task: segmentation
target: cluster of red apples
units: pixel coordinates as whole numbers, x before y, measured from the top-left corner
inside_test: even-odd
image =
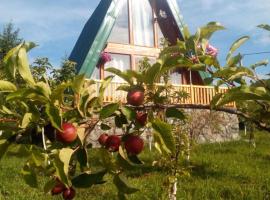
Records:
[[[111,152],[116,152],[118,151],[122,141],[127,152],[127,154],[132,155],[138,155],[143,149],[144,145],[144,141],[139,137],[141,136],[131,134],[125,135],[121,137],[117,135],[109,135],[105,133],[101,135],[100,134],[99,140],[98,138],[99,143]],[[127,103],[133,106],[139,106],[143,104],[144,100],[144,92],[141,90],[136,89],[128,92],[127,99]],[[136,122],[142,126],[145,126],[147,122],[147,113],[137,111],[136,116]]]
[[[71,188],[67,188],[64,184],[59,181],[59,179],[56,179],[56,183],[57,182],[53,189],[51,190],[51,194],[54,195],[58,195],[62,193],[63,199],[66,200],[71,200],[75,197],[76,193],[74,189],[75,188],[69,187]]]

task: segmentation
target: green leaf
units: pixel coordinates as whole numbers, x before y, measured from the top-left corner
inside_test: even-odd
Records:
[[[75,77],[73,81],[72,87],[75,93],[80,94],[83,88],[83,86],[85,82],[85,75],[83,74],[82,74],[75,76]]]
[[[34,87],[35,92],[38,94],[43,96],[49,100],[50,100],[51,93],[51,89],[50,89],[49,85],[45,84],[47,83],[42,82],[38,82]]]
[[[12,83],[8,81],[0,80],[0,92],[13,92],[17,90],[17,87]]]
[[[0,140],[0,162],[1,160],[7,151],[9,146],[10,146],[10,142],[9,142],[6,140]]]
[[[69,164],[71,159],[71,157],[74,152],[72,149],[66,148],[64,148],[60,150],[59,153],[54,160],[54,165],[56,169],[56,173],[59,178],[63,184],[64,183],[67,186],[71,185],[70,184],[68,177],[69,168]]]
[[[100,129],[107,131],[105,130],[110,130],[111,128],[109,125],[102,123],[100,127],[102,128]]]
[[[58,101],[60,105],[61,104],[62,104],[64,96],[64,92],[67,88],[71,86],[71,83],[63,83],[61,84],[56,86],[56,88],[52,91],[51,100],[54,104],[55,101]]]
[[[268,31],[270,31],[270,25],[266,24],[261,24],[256,27],[258,27]]]
[[[125,71],[123,72],[120,70],[116,68],[107,68],[105,71],[112,73],[118,76],[127,82],[131,85],[133,85],[132,75],[126,73]]]
[[[211,85],[212,84],[214,79],[212,77],[208,77],[204,79],[205,86],[206,85]]]
[[[226,28],[219,23],[217,22],[211,22],[207,24],[207,25],[200,28],[200,38],[203,39],[210,39],[210,38],[213,34],[214,33],[217,31],[223,30]]]
[[[38,188],[38,185],[37,176],[32,166],[28,165],[30,164],[28,162],[24,167],[22,171],[21,172],[26,183],[28,185],[31,187],[36,188]]]
[[[88,168],[88,156],[87,149],[85,148],[80,148],[77,152],[77,158],[80,165],[81,170],[85,170],[83,169]]]
[[[85,132],[85,128],[79,127],[77,129],[77,134],[80,141],[82,145],[84,145],[86,133]]]
[[[127,119],[131,121],[135,119],[136,115],[136,113],[133,109],[126,106],[122,107],[121,109],[123,113],[126,117]]]
[[[128,182],[126,177],[122,174],[119,174],[114,176],[113,182],[116,186],[119,192],[125,194],[131,194],[136,192],[139,191],[139,190],[130,186]]]
[[[23,48],[25,48],[27,52],[34,48],[38,46],[39,45],[37,45],[33,42],[24,42],[22,45]]]
[[[115,123],[116,127],[121,128],[122,128],[124,124],[128,124],[128,122],[125,116],[124,114],[123,116],[122,112],[120,115],[115,116]]]
[[[156,119],[156,120],[152,122],[152,126],[155,131],[156,131],[160,138],[163,142],[166,147],[174,154],[176,150],[175,141],[175,140],[172,133],[172,129],[171,125],[164,122],[159,119]]]
[[[234,52],[243,44],[248,40],[249,40],[250,37],[248,36],[244,36],[238,39],[238,40],[233,43],[230,49],[226,59],[228,61],[231,57]]]
[[[3,105],[1,106],[0,107],[0,113],[7,115],[10,115],[21,116],[19,115],[16,113],[15,113],[5,106]]]
[[[215,95],[212,99],[210,104],[212,109],[216,106],[222,97],[224,95],[221,93],[219,93]]]
[[[23,129],[27,128],[29,124],[33,121],[33,114],[31,113],[25,113],[25,114],[22,120],[21,127]]]
[[[250,68],[254,70],[258,67],[263,66],[267,66],[269,62],[268,60],[263,60],[261,61],[256,63],[250,66]]]
[[[170,154],[172,153],[168,147],[167,149],[167,145],[166,147],[164,140],[161,137],[159,133],[155,132],[154,131],[153,137],[154,141],[154,145],[157,151],[161,154],[165,153],[166,154]]]
[[[114,113],[117,109],[118,111],[119,105],[118,103],[111,103],[113,104],[109,104],[105,106],[104,106],[100,112],[100,119],[105,119],[109,117],[114,114]]]
[[[238,56],[230,57],[227,61],[227,66],[230,67],[234,67],[239,64],[242,59],[243,58],[241,54],[236,55]]]
[[[130,88],[132,88],[128,85],[121,85],[115,90],[120,91],[126,91],[126,92],[130,91]]]
[[[117,155],[117,159],[119,164],[126,169],[134,169],[134,167],[139,167],[143,165],[144,163],[136,156],[131,156],[127,155],[126,150],[125,152],[122,146],[120,146],[119,149],[119,154]]]
[[[18,70],[23,79],[29,84],[34,86],[35,82],[31,73],[27,56],[27,53],[25,48],[20,48],[19,52],[18,53]]]
[[[107,173],[107,170],[103,170],[95,173],[90,173],[85,172],[85,173],[79,175],[73,179],[72,180],[72,185],[77,188],[88,188],[92,186],[93,185],[98,184],[102,184],[106,182],[106,181],[103,180],[104,175]]]
[[[56,107],[54,105],[48,104],[46,106],[46,113],[48,116],[53,126],[59,130],[61,130],[62,122],[62,118],[60,112],[60,110]]]
[[[155,84],[154,83],[158,76],[161,69],[161,64],[159,63],[157,63],[153,65],[149,68],[147,70],[145,74],[145,83],[151,84]]]
[[[166,117],[171,118],[169,117],[176,118],[182,120],[184,120],[186,118],[183,112],[176,108],[168,108],[166,111]]]
[[[102,82],[100,87],[99,92],[100,97],[103,97],[103,95],[105,91],[105,90],[109,85],[114,77],[115,76],[109,76],[105,78]]]

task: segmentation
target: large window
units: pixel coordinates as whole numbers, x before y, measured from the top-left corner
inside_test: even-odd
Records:
[[[122,3],[119,15],[117,18],[114,26],[108,41],[111,42],[116,43],[129,44],[129,17],[127,0],[125,1],[120,1],[124,3]]]
[[[141,62],[147,57],[139,56],[135,56],[135,69],[136,71],[141,69],[139,69],[140,65],[140,61]],[[156,62],[156,58],[152,57],[148,57],[146,58],[150,60],[147,61],[151,64],[154,64]]]
[[[181,78],[181,74],[180,73],[176,71],[177,72],[172,72],[170,76],[171,82],[173,84],[181,84],[182,82]]]
[[[154,35],[153,16],[152,9],[150,5],[148,0],[132,0],[132,9],[133,21],[133,25],[134,45],[154,47]]]
[[[113,74],[106,72],[106,68],[108,68],[113,67],[118,69],[122,71],[124,71],[130,69],[131,69],[130,58],[130,56],[129,55],[115,54],[111,54],[112,60],[111,62],[106,63],[104,67],[105,71],[104,72],[104,77],[106,77]],[[123,82],[124,80],[117,76],[116,75],[113,81],[119,82]]]

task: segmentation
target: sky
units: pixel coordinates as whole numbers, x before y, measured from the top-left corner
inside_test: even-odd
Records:
[[[100,0],[6,0],[0,0],[0,32],[6,23],[11,22],[20,29],[20,35],[27,41],[32,41],[40,46],[31,51],[30,56],[31,61],[38,57],[48,57],[54,66],[59,66],[63,58],[67,57],[70,53],[75,44],[84,25],[98,4]],[[241,36],[249,35],[251,38],[240,50],[241,53],[248,53],[270,51],[270,32],[256,28],[257,25],[264,23],[270,24],[270,0],[178,0],[179,5],[185,22],[189,27],[191,32],[195,32],[197,28],[206,24],[211,21],[217,21],[226,27],[226,30],[216,33],[210,42],[219,49],[219,57],[222,63],[225,61],[226,55],[232,43]],[[261,54],[263,55],[245,56],[243,64],[247,66],[258,61],[265,59],[270,58],[270,54]],[[270,69],[268,66],[258,71],[261,75],[269,73]]]

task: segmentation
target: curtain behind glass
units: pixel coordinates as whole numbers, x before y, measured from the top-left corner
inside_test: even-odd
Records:
[[[123,1],[121,1],[121,8],[119,14],[119,15],[116,20],[115,24],[113,28],[109,38],[108,41],[111,42],[125,44],[129,44],[129,22],[128,7],[127,0]]]
[[[154,45],[154,39],[153,24],[153,20],[152,9],[148,1],[149,0],[132,0],[132,5],[133,23],[134,37],[134,41],[135,45],[153,47]]]

